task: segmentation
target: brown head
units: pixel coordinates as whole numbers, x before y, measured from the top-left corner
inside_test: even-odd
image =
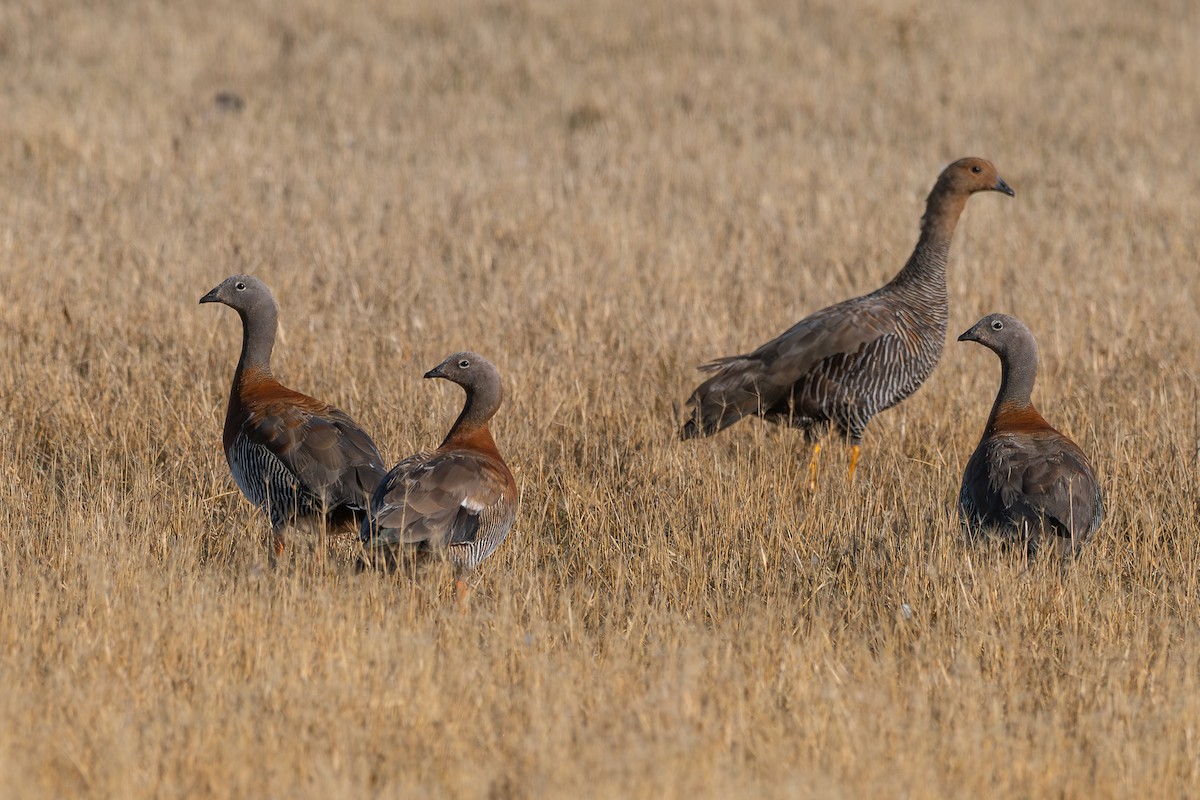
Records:
[[[446,440],[458,434],[465,434],[485,426],[498,409],[503,399],[502,384],[498,370],[489,360],[475,352],[465,351],[452,354],[423,376],[427,379],[436,378],[446,379],[463,387],[466,393],[466,400],[464,408]]]
[[[965,196],[982,191],[997,191],[1012,197],[1015,193],[1000,176],[995,166],[988,160],[976,157],[966,157],[951,163],[941,173],[934,188],[935,192]]]
[[[967,157],[954,162],[943,169],[928,197],[925,213],[921,221],[922,240],[927,245],[939,244],[947,249],[959,218],[970,196],[977,192],[996,191],[1014,197],[1014,192],[998,174],[994,165],[988,160],[975,157]]]
[[[1002,384],[996,403],[1029,404],[1038,365],[1038,347],[1034,336],[1024,323],[1009,315],[994,313],[982,318],[973,326],[958,337],[958,341],[972,341],[986,346],[999,356],[1002,366]]]

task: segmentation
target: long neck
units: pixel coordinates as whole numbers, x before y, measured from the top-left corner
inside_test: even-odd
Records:
[[[235,379],[235,384],[247,370],[261,371],[270,376],[270,359],[276,335],[277,321],[277,311],[273,306],[257,307],[251,312],[240,312],[243,328],[243,342]]]
[[[462,411],[443,442],[442,447],[453,444],[478,443],[482,444],[484,439],[494,450],[495,445],[487,428],[487,424],[499,407],[501,400],[501,391],[498,382],[495,384],[487,383],[467,389],[467,397]]]
[[[254,313],[239,312],[243,325],[243,340],[241,353],[231,386],[223,435],[224,450],[228,453],[242,424],[242,408],[241,392],[248,378],[252,381],[271,378],[270,361],[276,331],[277,311],[273,306],[265,309],[256,309]]]
[[[1007,351],[1001,355],[1002,369],[1002,379],[988,423],[988,431],[1003,427],[1007,417],[1023,418],[1033,416],[1041,419],[1032,405],[1031,397],[1036,377],[1037,367],[1037,354],[1036,345],[1030,340],[1019,340],[1012,343]]]
[[[919,240],[909,260],[892,282],[901,286],[916,284],[940,287],[941,295],[945,294],[946,267],[951,243],[956,226],[966,204],[968,195],[950,190],[938,184],[930,193],[922,220]]]

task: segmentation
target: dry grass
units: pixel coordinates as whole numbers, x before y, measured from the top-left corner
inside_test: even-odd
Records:
[[[1197,535],[1198,347],[1200,20],[1193,2],[941,3],[758,3],[358,2],[90,3],[17,0],[0,4],[0,318],[3,484],[0,488],[0,783],[11,796],[732,796],[1186,796],[1200,783],[1200,539]],[[815,496],[805,490],[806,454],[797,436],[749,422],[707,442],[677,443],[671,420],[703,360],[755,345],[821,305],[879,286],[908,256],[924,196],[942,163],[967,153],[992,157],[1018,194],[973,199],[951,255],[953,331],[996,309],[1024,317],[1042,341],[1041,410],[1092,453],[1103,474],[1109,514],[1096,544],[1068,571],[959,543],[953,505],[962,465],[975,443],[999,376],[995,358],[978,347],[949,343],[941,366],[918,396],[872,423],[856,485],[843,484],[844,453],[832,447]],[[217,441],[240,332],[229,309],[196,306],[199,295],[236,270],[261,274],[280,296],[284,337],[275,354],[284,381],[350,410],[393,460],[436,441],[457,411],[458,393],[419,380],[444,354],[469,345],[498,362],[512,391],[496,430],[524,492],[515,535],[481,573],[465,614],[436,575],[414,584],[353,572],[339,553],[301,553],[288,571],[264,570],[263,522],[233,490]],[[241,110],[214,102],[219,91],[243,97]]]

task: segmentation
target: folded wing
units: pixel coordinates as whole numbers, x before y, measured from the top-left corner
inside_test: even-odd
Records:
[[[800,415],[816,413],[821,399],[835,395],[839,384],[848,378],[855,378],[865,365],[853,357],[896,331],[895,313],[880,297],[869,295],[830,306],[804,319],[778,337],[747,354],[720,359],[703,366],[701,370],[716,373],[694,391],[688,402],[694,413],[681,432],[684,439],[716,433],[747,415],[781,411],[790,403],[796,403],[795,414]],[[823,385],[806,386],[809,380]]]
[[[382,456],[370,438],[345,412],[299,393],[284,390],[276,396],[247,405],[241,432],[253,441],[268,448],[296,477],[303,488],[332,508],[342,506],[362,511],[385,473]]]
[[[486,456],[470,451],[453,451],[413,456],[399,463],[381,483],[372,502],[372,519],[364,520],[361,539],[369,546],[405,544],[437,548],[471,544],[495,521],[498,504],[508,508],[512,503],[502,503],[511,480],[507,472]]]
[[[1092,467],[1080,449],[1066,437],[1058,435],[1033,438],[997,437],[988,453],[991,496],[998,498],[1001,512],[1011,525],[1037,531],[1044,524],[1047,531],[1061,537],[1085,541],[1100,523],[1099,486]]]

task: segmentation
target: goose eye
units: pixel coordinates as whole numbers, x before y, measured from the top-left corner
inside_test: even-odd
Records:
[[[971,168],[972,172],[977,174],[981,172],[981,167],[978,165],[976,165]]]
[[[992,329],[998,331],[1003,328],[1003,322],[999,320],[994,320],[991,324]]]
[[[468,360],[464,359],[458,362],[458,367],[461,369],[465,369],[470,366],[470,362]]]
[[[244,291],[246,288],[246,284],[242,282],[237,282],[235,285],[235,289],[238,291]]]

